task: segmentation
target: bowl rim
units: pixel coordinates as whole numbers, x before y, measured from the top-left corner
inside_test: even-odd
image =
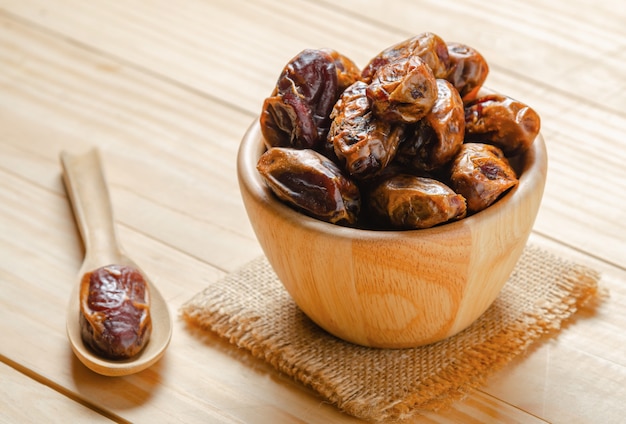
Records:
[[[408,230],[366,229],[342,226],[314,218],[292,208],[281,201],[273,194],[257,170],[256,165],[259,157],[266,150],[258,117],[257,117],[248,128],[241,142],[237,157],[237,173],[240,189],[244,189],[258,202],[270,207],[294,225],[318,233],[332,235],[333,237],[356,238],[364,240],[375,240],[396,239],[400,237],[430,237],[464,230],[471,226],[495,220],[502,216],[503,209],[516,207],[535,190],[544,190],[547,170],[547,152],[543,136],[539,133],[527,151],[519,156],[522,165],[518,170],[518,184],[492,205],[481,211],[459,220],[442,224],[431,228]]]

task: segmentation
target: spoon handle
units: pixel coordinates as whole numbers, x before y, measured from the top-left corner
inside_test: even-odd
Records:
[[[79,230],[85,246],[86,255],[92,255],[106,261],[115,259],[119,252],[119,246],[114,224],[113,213],[110,199],[99,151],[95,148],[86,153],[79,155],[73,155],[63,151],[60,156],[64,181],[72,206]]]

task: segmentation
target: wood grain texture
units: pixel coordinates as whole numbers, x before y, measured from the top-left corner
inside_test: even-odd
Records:
[[[511,274],[526,244],[540,204],[546,177],[548,159],[543,138],[539,135],[521,161],[518,185],[494,204],[478,214],[440,226],[414,231],[369,231],[339,226],[308,217],[288,207],[275,197],[257,170],[257,163],[266,146],[259,123],[255,123],[249,129],[242,141],[238,157],[238,176],[245,207],[258,239],[270,263],[283,284],[300,308],[316,323],[339,338],[365,346],[384,348],[406,348],[437,342],[460,332],[473,323],[493,302]]]
[[[227,103],[234,108],[257,114],[263,99],[270,92],[283,64],[303,48],[330,46],[346,54],[362,66],[382,48],[424,30],[437,32],[446,40],[460,40],[477,48],[485,55],[492,69],[486,85],[528,103],[540,113],[552,163],[544,205],[536,226],[538,232],[550,228],[552,235],[567,244],[593,253],[600,251],[616,264],[621,263],[619,252],[626,248],[624,238],[610,238],[615,229],[626,232],[623,213],[599,214],[603,201],[591,197],[578,203],[588,216],[584,218],[567,206],[582,195],[608,191],[607,197],[618,197],[626,188],[626,181],[618,164],[624,159],[624,150],[619,148],[624,127],[624,112],[626,105],[624,74],[620,66],[626,40],[618,29],[623,21],[624,7],[616,0],[603,0],[600,5],[559,3],[547,8],[541,4],[487,6],[475,1],[460,5],[456,2],[398,2],[390,8],[385,1],[345,2],[339,7],[306,1],[274,2],[255,2],[240,10],[222,2],[208,4],[199,0],[189,0],[174,9],[163,0],[150,4],[135,0],[133,7],[65,0],[62,7],[51,7],[44,0],[2,0],[13,13],[93,48],[134,67],[154,69],[159,76]],[[556,170],[564,166],[574,170],[569,158],[581,154],[576,163],[592,169],[591,176],[565,174]],[[584,219],[592,219],[600,237],[591,241],[581,236],[588,224]],[[208,28],[215,32],[218,42],[206,43]],[[607,10],[617,11],[605,17],[602,12]],[[245,34],[254,34],[253,41],[248,40]]]
[[[137,375],[114,380],[92,374],[74,357],[65,337],[65,311],[68,295],[84,253],[60,179],[59,150],[82,152],[95,145],[101,148],[115,208],[121,241],[160,288],[172,311],[204,287],[262,253],[243,208],[237,185],[235,159],[240,139],[270,91],[284,63],[305,47],[334,47],[362,65],[384,47],[427,29],[447,39],[466,42],[484,53],[492,69],[486,84],[532,105],[540,114],[550,160],[546,189],[531,241],[603,271],[602,286],[610,293],[597,307],[582,311],[576,321],[494,376],[486,387],[447,411],[423,417],[419,422],[531,422],[618,423],[626,413],[623,383],[626,379],[626,271],[623,260],[626,249],[626,179],[624,175],[626,119],[625,36],[626,11],[621,0],[539,2],[421,1],[284,1],[256,0],[248,2],[182,0],[174,3],[163,0],[118,2],[66,0],[0,0],[0,357],[64,389],[73,396],[44,402],[40,411],[52,414],[61,404],[69,416],[80,419],[85,411],[75,398],[113,416],[137,422],[354,422],[269,367],[208,334],[196,334],[176,319],[171,347],[160,363]],[[49,399],[49,386],[28,384],[4,367],[2,381],[12,381],[9,400]],[[11,408],[9,418],[38,418],[36,408],[25,417]]]
[[[86,421],[100,423],[110,423],[115,422],[96,411],[92,410],[50,387],[44,385],[12,368],[6,364],[0,361],[0,378],[2,382],[0,386],[0,421],[8,423],[15,422],[39,422],[60,423],[70,421]]]

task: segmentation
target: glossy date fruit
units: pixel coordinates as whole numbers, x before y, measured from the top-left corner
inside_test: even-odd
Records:
[[[373,177],[383,170],[394,157],[404,133],[404,126],[394,124],[379,118],[372,113],[366,93],[367,83],[358,81],[345,90],[336,104],[331,114],[332,122],[328,137],[328,142],[333,148],[334,153],[347,171],[349,175],[358,179],[365,179]]]
[[[257,169],[274,194],[284,202],[309,215],[324,221],[345,225],[355,225],[360,210],[360,193],[358,188],[352,181],[345,177],[339,167],[333,162],[321,154],[310,149],[277,148],[269,148],[260,158],[257,164]]]
[[[458,92],[465,103],[477,97],[479,91],[487,77],[489,72],[489,68],[487,63],[483,56],[475,49],[465,44],[453,42],[447,43],[449,55],[450,66],[450,70],[446,79],[451,82]]]
[[[533,143],[540,130],[540,119],[538,114],[530,107],[505,95],[499,94],[490,94],[478,98],[466,104],[465,109],[465,133],[466,141],[473,141],[492,144],[498,147],[508,156],[513,156],[525,152]]]
[[[488,207],[518,182],[515,172],[507,160],[527,151],[540,130],[539,115],[526,105],[502,94],[483,94],[489,90],[481,90],[489,72],[487,61],[476,49],[462,43],[446,42],[434,33],[425,32],[386,48],[374,57],[361,70],[347,57],[332,49],[304,50],[285,66],[270,97],[265,100],[260,121],[267,151],[258,162],[257,166],[266,183],[280,199],[294,208],[322,220],[363,228],[425,228],[462,217]]]
[[[361,71],[352,60],[333,49],[322,49],[322,51],[328,53],[334,61],[337,74],[338,88],[338,94],[342,93],[347,88],[355,82],[360,80]]]
[[[464,140],[465,124],[463,103],[457,90],[447,80],[437,79],[437,100],[429,113],[419,122],[415,125],[400,146],[397,155],[398,161],[420,171],[432,171],[442,168],[450,162],[459,150]]]
[[[268,147],[280,147],[315,148],[326,136],[330,122],[330,113],[340,93],[338,83],[338,76],[335,60],[328,52],[320,50],[306,49],[293,58],[285,67],[279,77],[273,95],[265,99],[260,119],[261,128]]]
[[[405,123],[414,123],[422,119],[432,108],[437,98],[437,84],[431,68],[417,56],[409,56],[394,61],[382,66],[378,69],[366,90],[367,96],[371,103],[372,110],[379,118],[390,122]]]
[[[119,265],[108,265],[84,274],[80,287],[80,319],[81,336],[85,344],[101,356],[112,359],[126,359],[135,356],[143,349],[150,339],[152,324],[150,312],[150,300],[149,289],[146,282],[138,270],[132,267]]]
[[[515,172],[500,149],[493,145],[478,143],[464,143],[453,162],[450,179],[452,189],[466,198],[468,211],[473,213],[483,210],[492,204],[507,191],[519,183]]]
[[[368,194],[368,203],[372,216],[379,222],[385,223],[394,229],[420,229],[429,228],[449,221],[463,218],[466,214],[466,208],[465,199],[443,183],[434,179],[406,174],[398,174],[385,180]]]
[[[410,56],[418,56],[431,70],[436,78],[446,78],[450,66],[448,49],[445,41],[435,34],[429,32],[425,32],[391,46],[385,49],[372,59],[363,69],[361,73],[362,80],[368,83],[372,80],[378,69],[398,59]]]

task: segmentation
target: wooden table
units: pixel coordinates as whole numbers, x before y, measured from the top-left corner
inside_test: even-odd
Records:
[[[235,172],[235,157],[242,134],[257,115],[284,64],[303,48],[333,47],[363,66],[377,51],[420,32],[431,31],[450,41],[462,41],[482,51],[492,68],[486,85],[532,105],[540,114],[550,157],[549,174],[543,202],[530,241],[603,272],[601,285],[610,295],[594,309],[580,311],[578,319],[490,378],[487,385],[446,411],[422,417],[414,422],[504,422],[617,423],[626,415],[626,170],[626,8],[622,0],[489,1],[332,1],[130,0],[124,2],[68,0],[0,0],[0,421],[251,422],[356,422],[301,386],[215,336],[190,331],[176,315],[181,305],[197,292],[261,254],[240,199]],[[83,152],[93,145],[101,148],[122,243],[162,290],[176,319],[172,343],[163,359],[145,372],[124,378],[108,378],[92,373],[73,356],[65,334],[65,307],[84,253],[60,176],[59,151]]]

